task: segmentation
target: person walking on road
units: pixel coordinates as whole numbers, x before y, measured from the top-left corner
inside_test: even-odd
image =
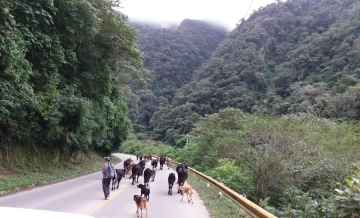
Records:
[[[104,157],[105,161],[105,162],[102,168],[103,177],[102,181],[103,191],[105,196],[105,200],[107,200],[110,194],[109,189],[110,189],[111,175],[110,176],[109,171],[112,166],[110,161],[110,157]]]

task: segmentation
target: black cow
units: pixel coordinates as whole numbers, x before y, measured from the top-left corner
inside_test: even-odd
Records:
[[[146,168],[148,169],[145,169],[144,174],[144,186],[145,184],[148,188],[149,186],[149,181],[152,175],[152,170],[150,168]]]
[[[168,195],[172,195],[172,188],[176,179],[175,175],[174,173],[170,173],[168,177],[168,182],[169,186]]]
[[[141,167],[141,172],[140,176],[143,176],[143,172],[145,168],[146,163],[145,160],[141,160],[139,163]]]
[[[165,159],[166,161],[165,157],[160,157],[160,170],[164,169],[163,168],[164,163],[165,165]]]
[[[158,164],[158,161],[159,160],[156,159],[152,160],[152,164],[151,162],[152,167],[156,169]]]
[[[147,201],[149,201],[150,189],[151,188],[146,188],[146,186],[141,184],[137,185],[137,187],[141,189],[141,195],[140,195],[141,197],[144,193],[144,195],[147,199]]]
[[[135,164],[132,169],[132,174],[129,179],[133,179],[132,184],[133,186],[134,184],[135,178],[137,183],[138,183],[138,179],[141,173],[141,170],[142,168],[140,164]],[[137,179],[136,177],[137,175]]]
[[[188,177],[188,167],[186,163],[185,162],[181,162],[183,163],[178,164],[176,168],[176,171],[178,175],[178,179],[177,183],[179,186],[183,186]],[[178,192],[176,193],[181,193],[179,189],[178,188]]]
[[[112,190],[114,190],[117,183],[117,187],[116,189],[120,188],[119,187],[119,184],[123,176],[124,178],[125,176],[125,169],[116,169],[116,178],[115,176],[113,177],[112,178]]]

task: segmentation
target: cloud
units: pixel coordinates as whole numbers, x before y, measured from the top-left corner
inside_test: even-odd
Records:
[[[139,21],[156,24],[160,25],[164,27],[174,25],[179,25],[181,21],[185,19],[204,20],[212,21],[212,23],[220,24],[221,22],[228,30],[235,28],[239,20],[243,18],[252,0],[224,0],[220,1],[210,0],[138,0],[124,0],[122,6],[123,7],[118,9],[125,14],[128,15],[131,21]],[[249,14],[260,7],[275,2],[275,0],[253,0],[252,6],[249,12]]]

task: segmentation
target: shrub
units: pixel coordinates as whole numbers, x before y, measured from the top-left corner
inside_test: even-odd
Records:
[[[335,201],[337,205],[337,208],[341,214],[342,217],[359,217],[360,215],[360,163],[356,164],[353,164],[353,168],[354,166],[357,170],[354,175],[348,176],[345,180],[346,184],[343,189],[344,190],[336,189],[334,190],[339,194],[335,196]]]
[[[206,174],[218,181],[223,183],[225,185],[241,194],[244,193],[248,196],[253,194],[254,190],[252,174],[249,169],[247,164],[236,165],[234,160],[229,159],[225,158],[226,159],[219,159],[218,162],[219,165],[215,168],[206,172]]]

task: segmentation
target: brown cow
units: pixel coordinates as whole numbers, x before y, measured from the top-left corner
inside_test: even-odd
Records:
[[[133,167],[136,163],[133,161],[132,161],[129,166],[129,168],[128,172],[131,176],[132,172],[132,169]]]
[[[136,204],[137,209],[136,212],[139,218],[139,207],[141,211],[141,218],[142,216],[142,211],[143,209],[146,210],[146,218],[148,217],[148,213],[147,215],[148,210],[147,203],[147,199],[144,197],[142,197],[138,195],[134,195],[134,197],[133,198]]]
[[[151,176],[152,180],[151,180],[153,183],[156,175],[156,169],[153,168],[152,171],[152,175]]]
[[[172,161],[172,159],[168,157],[166,157],[166,160],[168,169],[170,169]]]

